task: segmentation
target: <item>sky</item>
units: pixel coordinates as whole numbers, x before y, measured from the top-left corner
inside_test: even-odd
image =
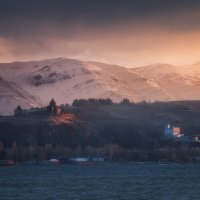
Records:
[[[195,63],[200,61],[200,1],[196,0],[0,0],[0,62],[24,61],[50,58],[63,57],[96,61],[120,65],[128,67],[135,67],[157,63],[167,63],[177,65],[183,65]]]

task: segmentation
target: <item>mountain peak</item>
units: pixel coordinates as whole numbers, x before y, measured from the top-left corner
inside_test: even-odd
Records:
[[[53,58],[37,61],[6,63],[0,63],[0,74],[1,80],[6,81],[7,87],[0,87],[0,94],[3,94],[3,98],[0,99],[0,103],[5,109],[0,108],[0,115],[12,114],[15,107],[18,104],[25,108],[40,105],[47,105],[52,97],[56,99],[58,105],[68,103],[72,103],[74,99],[86,98],[111,98],[114,102],[118,102],[127,97],[131,101],[160,101],[181,100],[188,99],[193,100],[200,99],[199,88],[200,90],[200,76],[194,75],[192,74],[188,76],[185,69],[168,64],[157,63],[157,64],[132,69],[98,62],[75,60],[77,59],[63,58]]]

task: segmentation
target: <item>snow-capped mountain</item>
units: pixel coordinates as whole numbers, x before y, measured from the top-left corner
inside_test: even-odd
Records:
[[[13,113],[14,108],[19,104],[24,108],[45,105],[47,105],[52,97],[60,104],[71,103],[74,99],[85,98],[111,98],[113,101],[118,102],[124,98],[128,98],[133,101],[140,101],[144,100],[151,101],[189,100],[200,99],[200,64],[180,67],[164,64],[159,64],[132,69],[118,66],[95,62],[89,62],[71,59],[60,58],[37,61],[24,62],[4,63],[0,63],[0,114],[4,115]]]
[[[134,68],[133,71],[148,79],[150,81],[152,81],[159,90],[164,92],[168,97],[159,99],[157,100],[168,100],[166,101],[173,100],[199,100],[200,98],[200,93],[199,95],[200,89],[200,64],[196,65],[184,66],[179,66],[179,67],[167,64],[154,64],[156,65],[147,66],[139,68]]]
[[[9,82],[4,79],[0,76],[0,114],[4,115],[8,115],[12,113],[13,113],[14,109],[19,105],[23,105],[23,108],[27,108],[40,106],[42,105],[38,102],[37,101],[34,96],[31,95],[27,92],[20,88],[12,82]]]

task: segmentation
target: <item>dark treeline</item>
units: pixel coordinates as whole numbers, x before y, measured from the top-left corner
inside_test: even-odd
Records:
[[[110,98],[104,99],[99,99],[91,98],[89,99],[75,99],[72,104],[73,108],[75,106],[85,106],[100,105],[112,105],[113,103],[111,99]]]
[[[80,100],[74,100],[72,106],[66,105],[61,106],[63,112],[69,113],[75,116],[77,120],[72,123],[67,123],[53,124],[50,119],[52,116],[45,115],[41,116],[33,115],[5,117],[0,117],[0,159],[12,159],[16,161],[33,160],[42,160],[54,157],[58,158],[74,156],[104,156],[113,160],[140,161],[156,161],[160,160],[173,161],[194,161],[200,158],[199,144],[180,144],[167,140],[164,136],[164,128],[168,123],[180,126],[183,133],[187,135],[195,133],[200,133],[200,126],[199,122],[200,116],[200,102],[196,101],[186,102],[157,102],[151,103],[145,102],[133,103],[126,99],[117,104],[112,102],[111,99],[90,99],[86,100],[82,99]]]
[[[72,106],[85,106],[100,105],[112,105],[116,104],[127,105],[132,105],[136,103],[130,101],[129,99],[125,98],[119,103],[115,103],[109,98],[104,99],[100,98],[98,99],[92,98],[88,98],[90,99],[75,99],[72,104]],[[139,103],[141,104],[142,103],[143,104],[147,102],[143,101],[138,103],[139,105]]]

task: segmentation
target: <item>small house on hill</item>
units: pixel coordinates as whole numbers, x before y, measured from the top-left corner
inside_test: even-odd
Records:
[[[20,108],[22,107],[18,105],[16,109],[14,111],[15,116],[21,115],[23,112],[22,108]]]
[[[166,137],[172,140],[180,142],[200,142],[200,135],[192,134],[194,135],[187,135],[181,134],[181,128],[179,127],[173,127],[173,126],[171,127],[169,123],[165,129],[164,133]]]
[[[56,101],[52,98],[48,106],[47,107],[47,111],[49,114],[53,114],[58,115],[62,112],[61,111],[60,107],[56,105]]]

